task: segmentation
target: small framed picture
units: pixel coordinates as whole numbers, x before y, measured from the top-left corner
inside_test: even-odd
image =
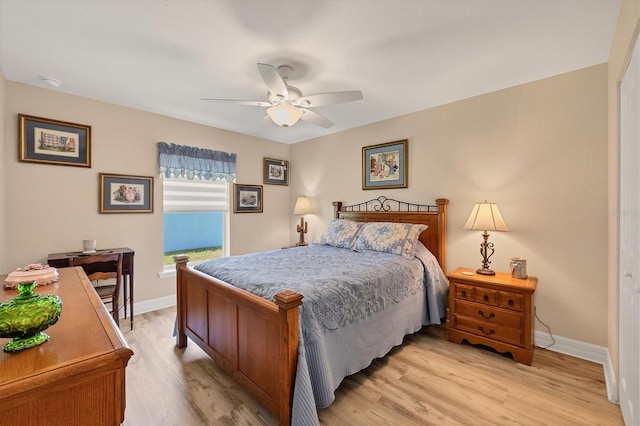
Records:
[[[91,126],[78,124],[51,119],[19,114],[19,161],[26,162],[83,167],[91,167]]]
[[[234,184],[234,213],[263,213],[263,185],[246,185]]]
[[[264,158],[264,183],[267,184],[288,185],[288,170],[289,162],[286,160],[281,160],[268,158]]]
[[[100,200],[99,213],[153,213],[153,177],[136,176],[100,173]]]
[[[363,190],[376,189],[403,188],[408,188],[408,140],[400,140],[392,142],[369,146],[362,148],[362,186]]]

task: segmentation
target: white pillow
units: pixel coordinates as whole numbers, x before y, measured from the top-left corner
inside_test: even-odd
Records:
[[[356,251],[367,250],[383,252],[401,255],[406,258],[413,258],[415,254],[417,241],[419,236],[427,227],[427,225],[421,224],[398,223],[384,222],[370,222],[365,224],[356,241],[355,248]]]

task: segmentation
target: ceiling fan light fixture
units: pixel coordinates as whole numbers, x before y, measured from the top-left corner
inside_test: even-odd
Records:
[[[303,96],[299,89],[288,84],[288,79],[293,70],[290,66],[277,67],[268,64],[258,63],[258,70],[267,89],[267,98],[268,102],[243,100],[202,98],[202,100],[262,107],[267,108],[267,115],[263,117],[263,120],[271,119],[277,126],[288,127],[295,125],[300,118],[307,122],[328,129],[334,124],[328,119],[311,108],[356,101],[363,99],[362,92],[357,90],[322,93],[307,96]]]
[[[296,107],[286,104],[281,104],[279,105],[273,106],[267,109],[267,113],[273,122],[279,126],[284,127],[289,127],[295,124],[300,118],[304,112]]]

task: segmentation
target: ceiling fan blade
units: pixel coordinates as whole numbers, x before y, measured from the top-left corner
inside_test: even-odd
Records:
[[[209,101],[225,103],[232,103],[242,105],[256,106],[263,107],[268,107],[272,106],[272,104],[268,102],[258,101],[236,100],[226,99],[219,99],[201,98],[201,100],[205,101]]]
[[[332,127],[334,123],[329,120],[323,116],[311,110],[304,108],[298,108],[303,111],[303,115],[300,118],[305,121],[320,126],[324,128],[328,128]]]
[[[342,91],[340,92],[334,92],[311,95],[302,97],[297,100],[297,104],[298,104],[304,107],[318,107],[322,106],[355,101],[364,99],[361,91]]]
[[[262,78],[267,86],[269,92],[273,95],[282,96],[283,99],[288,99],[289,96],[287,87],[284,81],[281,76],[273,65],[258,63],[257,65]]]

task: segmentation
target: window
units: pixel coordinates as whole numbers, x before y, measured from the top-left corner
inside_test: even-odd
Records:
[[[216,181],[195,179],[173,178],[163,179],[163,194],[164,266],[165,270],[173,269],[174,261],[173,256],[177,254],[188,254],[190,262],[197,262],[227,255],[226,240],[227,233],[228,195],[228,183],[223,180]]]
[[[164,248],[164,270],[159,277],[170,276],[174,270],[174,254],[188,254],[191,262],[228,255],[228,182],[235,182],[236,154],[196,147],[187,146],[164,142],[158,142],[159,157],[158,158],[160,174],[163,178]]]

